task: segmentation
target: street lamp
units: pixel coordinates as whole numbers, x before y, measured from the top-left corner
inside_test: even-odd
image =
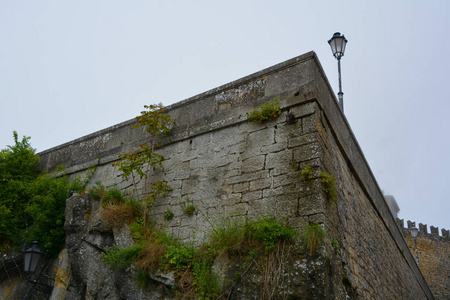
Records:
[[[342,111],[344,111],[343,104],[343,96],[341,80],[341,73],[340,60],[342,56],[344,56],[345,49],[347,41],[347,40],[344,35],[342,35],[338,32],[336,32],[333,36],[328,42],[329,43],[334,56],[338,61],[338,68],[339,90],[338,96],[339,100],[339,104]]]
[[[24,262],[24,272],[29,274],[26,278],[28,282],[39,285],[43,287],[43,291],[47,294],[47,299],[49,299],[53,286],[42,283],[37,280],[39,276],[39,265],[41,261],[45,256],[43,252],[39,250],[39,245],[37,241],[33,241],[31,244],[31,248],[23,252]],[[30,290],[31,286],[26,290],[25,299],[27,298]]]
[[[39,262],[44,255],[44,253],[39,250],[38,243],[37,241],[33,241],[30,248],[27,250],[23,252],[24,260],[24,272],[29,273],[35,273]]]
[[[414,227],[410,228],[410,230],[411,235],[414,239],[415,246],[416,260],[418,266],[419,264],[419,259],[418,255],[417,244],[416,239],[418,235],[418,229],[415,227]]]

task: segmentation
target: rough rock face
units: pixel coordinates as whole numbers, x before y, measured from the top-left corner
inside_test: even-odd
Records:
[[[71,275],[68,287],[65,292],[64,299],[71,300],[94,299],[163,299],[155,285],[143,290],[138,287],[134,278],[136,271],[132,268],[128,270],[113,271],[104,266],[100,256],[106,248],[115,245],[119,247],[127,247],[133,243],[126,226],[119,230],[114,230],[107,226],[100,218],[102,207],[100,202],[92,199],[87,195],[81,196],[76,194],[66,201],[66,221],[65,225],[67,253],[70,266]]]

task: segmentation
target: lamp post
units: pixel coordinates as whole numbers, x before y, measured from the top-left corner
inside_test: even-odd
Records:
[[[330,45],[332,52],[334,56],[338,61],[338,69],[339,91],[338,95],[339,101],[339,105],[342,111],[344,111],[343,104],[343,96],[341,80],[341,73],[340,60],[342,56],[344,56],[345,49],[347,41],[347,40],[344,35],[342,35],[338,32],[336,32],[333,36],[328,42]]]
[[[27,280],[28,282],[42,286],[43,286],[43,290],[47,295],[47,299],[49,299],[53,286],[38,282],[39,272],[40,263],[44,256],[45,256],[43,252],[39,250],[39,245],[37,241],[33,241],[31,244],[31,248],[23,252],[24,262],[24,273],[28,273]],[[25,296],[25,300],[27,298],[30,288],[28,288]]]
[[[410,227],[410,232],[412,237],[414,238],[415,248],[416,260],[418,266],[419,264],[419,259],[418,255],[417,244],[416,239],[418,235],[418,229],[416,227],[412,227],[411,229]]]

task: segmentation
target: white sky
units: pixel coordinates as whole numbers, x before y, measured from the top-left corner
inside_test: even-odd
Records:
[[[31,137],[31,144],[39,152],[132,118],[139,114],[145,104],[161,102],[167,106],[312,50],[316,52],[334,90],[338,91],[337,62],[332,55],[327,40],[338,30],[349,40],[342,62],[342,73],[345,113],[381,188],[388,194],[394,195],[400,207],[400,218],[449,229],[450,196],[450,119],[447,115],[450,108],[450,82],[448,77],[450,45],[450,0],[346,1],[234,1],[139,1],[135,0],[109,1],[15,1],[0,0],[0,150],[13,143],[12,131]]]

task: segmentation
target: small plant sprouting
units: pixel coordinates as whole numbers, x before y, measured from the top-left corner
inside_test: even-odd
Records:
[[[174,213],[172,211],[168,210],[164,215],[164,219],[168,221],[172,220],[174,217]]]
[[[298,163],[294,161],[291,161],[289,164],[291,168],[297,170],[298,168]]]
[[[338,241],[332,240],[331,241],[331,245],[337,255],[339,251],[339,246],[337,242]]]
[[[326,195],[329,200],[336,200],[337,194],[338,196],[338,191],[335,185],[337,179],[325,171],[322,171],[319,176],[322,184],[322,188]]]
[[[264,103],[261,107],[254,110],[247,114],[247,119],[251,122],[256,124],[257,123],[262,123],[269,120],[276,119],[281,113],[281,109],[280,105],[279,98],[275,98],[274,100]]]
[[[182,210],[183,208],[183,213],[188,216],[195,214],[196,208],[193,203],[194,202],[190,200],[189,197],[187,197],[185,203],[181,204]]]
[[[301,175],[304,181],[308,181],[312,179],[313,178],[313,174],[311,166],[307,166],[303,168],[301,172]]]
[[[190,216],[188,215],[193,215],[196,209],[194,205],[192,204],[187,205],[184,209],[184,214]]]
[[[310,223],[310,224],[306,226],[304,236],[303,235],[304,244],[310,256],[314,256],[319,248],[323,243],[325,237],[325,233],[323,229],[319,224],[315,223]]]

